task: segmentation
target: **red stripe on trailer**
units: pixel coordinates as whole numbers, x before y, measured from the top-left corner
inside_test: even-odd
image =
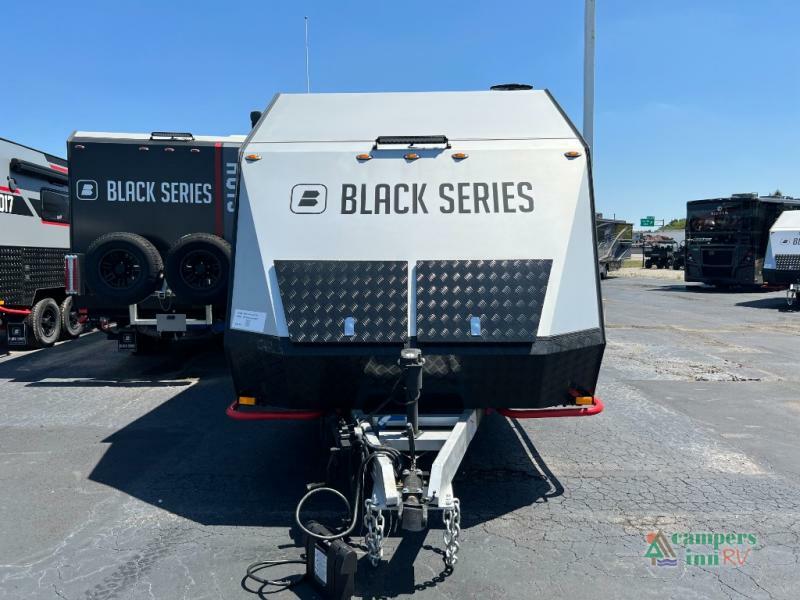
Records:
[[[223,210],[222,187],[222,142],[215,142],[215,187],[214,191],[215,201],[215,227],[216,235],[223,238]]]
[[[69,227],[69,223],[65,223],[53,221],[49,221],[42,218],[41,223],[45,225],[49,225],[65,227]]]
[[[20,195],[20,194],[19,190],[16,191],[11,189],[8,187],[4,186],[0,186],[0,192],[5,192],[13,194]]]
[[[49,164],[50,168],[57,171],[64,173],[68,173],[68,169],[69,168],[58,165],[53,164]]]
[[[9,314],[22,315],[29,315],[32,311],[28,309],[16,309],[8,308],[0,305],[0,312]]]
[[[600,397],[594,396],[592,405],[582,408],[544,409],[516,409],[500,408],[496,411],[503,416],[520,419],[539,418],[576,417],[589,416],[596,415],[603,411],[604,405]]]
[[[322,417],[324,413],[322,411],[308,410],[288,410],[274,411],[260,410],[245,412],[238,410],[239,405],[238,401],[234,401],[226,410],[226,415],[231,418],[237,420],[312,420]]]

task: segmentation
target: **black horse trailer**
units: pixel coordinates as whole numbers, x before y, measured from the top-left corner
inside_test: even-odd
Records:
[[[734,194],[730,197],[687,202],[685,281],[706,283],[720,287],[760,285],[764,283],[762,269],[770,228],[783,211],[800,209],[800,200],[787,197],[760,197],[756,193]]]
[[[155,340],[223,330],[230,261],[238,151],[244,136],[213,137],[171,132],[154,132],[150,134],[127,134],[76,132],[68,140],[71,204],[71,250],[63,268],[69,294],[73,294],[77,305],[119,342],[120,349],[141,349]]]
[[[6,326],[8,345],[50,346],[61,337],[77,337],[82,331],[81,318],[64,289],[64,257],[69,245],[69,209],[67,163],[64,159],[0,138],[0,323]]]

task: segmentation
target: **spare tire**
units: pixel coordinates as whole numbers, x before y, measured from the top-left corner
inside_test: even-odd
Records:
[[[220,237],[206,233],[193,233],[180,238],[170,250],[166,258],[166,276],[169,287],[179,300],[195,304],[218,304],[224,302],[227,296],[231,259],[231,245]]]
[[[85,267],[87,284],[95,294],[109,301],[126,305],[138,303],[150,295],[160,284],[163,278],[163,262],[159,253],[153,244],[140,235],[127,232],[113,232],[101,236],[94,241],[87,250]]]

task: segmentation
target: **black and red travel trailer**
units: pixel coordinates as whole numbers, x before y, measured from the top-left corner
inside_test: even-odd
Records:
[[[63,337],[77,337],[82,331],[82,323],[70,297],[65,294],[63,271],[64,256],[69,247],[69,207],[67,162],[63,159],[5,139],[0,138],[0,322],[6,329],[8,345],[46,347]]]
[[[71,252],[63,268],[69,294],[74,295],[76,305],[87,312],[89,318],[118,340],[120,349],[143,350],[159,340],[223,330],[230,263],[238,152],[244,136],[195,136],[189,133],[157,132],[146,134],[76,132],[68,139],[68,155],[74,166],[70,169],[71,221]]]

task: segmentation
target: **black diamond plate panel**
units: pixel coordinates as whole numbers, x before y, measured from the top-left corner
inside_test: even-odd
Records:
[[[418,261],[417,266],[417,339],[422,342],[531,342],[535,340],[552,263],[550,260],[475,260],[471,261]],[[480,335],[471,335],[471,317],[479,317]]]
[[[781,270],[800,270],[800,254],[775,254],[776,264],[776,269]]]
[[[64,259],[65,249],[49,248],[1,246],[0,251],[0,298],[8,305],[28,306],[32,304],[37,289],[64,288]]]
[[[301,343],[402,343],[407,339],[408,269],[405,261],[275,261],[276,273],[291,341]],[[353,335],[345,335],[345,320],[349,317],[353,318]]]

